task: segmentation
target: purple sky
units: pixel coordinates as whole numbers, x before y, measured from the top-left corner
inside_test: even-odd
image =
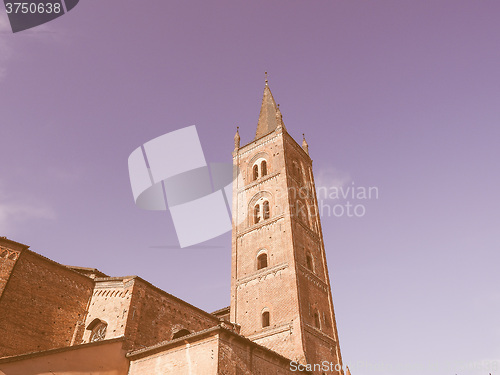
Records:
[[[206,248],[174,249],[178,242],[168,213],[139,210],[133,203],[126,162],[131,151],[152,138],[196,123],[207,161],[230,163],[235,127],[239,125],[243,144],[253,140],[264,86],[264,70],[268,71],[271,90],[281,108],[287,129],[297,141],[305,131],[314,165],[317,186],[377,186],[379,199],[350,201],[365,206],[367,214],[361,218],[324,216],[322,221],[342,352],[354,375],[447,374],[500,374],[500,225],[500,73],[500,2],[494,1],[218,1],[106,1],[84,0],[70,13],[44,26],[12,35],[2,8],[0,21],[0,232],[57,262],[97,268],[111,275],[137,274],[161,288],[208,311],[229,305],[230,267],[230,233],[203,244]],[[492,360],[497,360],[497,369],[486,367]],[[346,203],[327,199],[326,204]]]

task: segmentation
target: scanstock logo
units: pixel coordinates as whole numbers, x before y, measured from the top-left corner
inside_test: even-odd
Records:
[[[71,10],[78,4],[79,0],[4,0],[6,10],[12,30],[15,33],[35,27],[53,20],[63,15]]]
[[[147,142],[133,151],[128,158],[128,165],[130,181],[133,195],[136,205],[142,209],[153,210],[169,210],[171,214],[179,242],[181,248],[191,246],[214,238],[231,230],[232,226],[231,216],[232,186],[233,177],[237,177],[238,173],[233,173],[233,165],[228,163],[210,163],[206,162],[196,127],[193,125],[162,135]]]

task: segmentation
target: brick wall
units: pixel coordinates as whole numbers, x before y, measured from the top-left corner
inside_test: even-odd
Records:
[[[296,348],[302,348],[302,338],[300,321],[297,319],[288,325],[272,326],[263,330],[261,334],[251,336],[247,337],[258,344],[270,349],[287,358],[298,361],[305,364],[305,357],[302,352],[298,352]]]
[[[93,281],[85,276],[77,273],[28,250],[23,250],[20,255],[0,298],[0,357],[67,346],[73,342],[78,322],[82,322],[85,317],[86,308],[93,289]]]
[[[174,334],[181,329],[186,329],[192,333],[200,331],[214,326],[218,324],[219,320],[218,318],[191,305],[155,287],[138,277],[134,279],[134,285],[128,315],[126,330],[126,337],[131,349],[135,349],[153,345],[166,340],[172,340]]]
[[[218,375],[281,375],[302,374],[303,372],[291,370],[290,361],[264,349],[256,347],[245,340],[242,340],[227,332],[222,331],[219,336],[219,364]]]
[[[329,365],[327,370],[321,370],[313,371],[313,374],[318,375],[328,374],[339,375],[342,373],[338,371],[339,367],[339,361],[337,357],[336,345],[330,338],[325,336],[318,330],[311,326],[306,325],[304,332],[304,340],[306,348],[307,363],[314,365],[314,364],[319,365],[326,361]]]

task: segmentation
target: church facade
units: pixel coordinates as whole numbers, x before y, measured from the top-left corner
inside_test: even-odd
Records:
[[[289,374],[304,373],[317,375],[344,374],[338,336],[309,149],[305,138],[300,146],[286,131],[280,110],[266,81],[255,139],[243,146],[237,130],[232,158],[236,177],[233,182],[233,205],[231,305],[215,312],[208,313],[154,286],[138,276],[111,277],[96,269],[61,265],[32,251],[25,245],[0,236],[0,375],[59,374],[146,375],[182,374],[191,375]]]

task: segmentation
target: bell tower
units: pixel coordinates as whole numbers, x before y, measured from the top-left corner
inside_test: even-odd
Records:
[[[302,364],[318,365],[312,369],[314,374],[343,374],[341,357],[326,259],[312,169],[312,162],[305,137],[301,146],[287,133],[279,106],[274,99],[266,79],[255,139],[240,148],[240,135],[236,133],[233,163],[237,175],[233,183],[232,271],[230,320],[240,325],[242,335],[289,358]],[[318,366],[328,362],[328,369]]]

